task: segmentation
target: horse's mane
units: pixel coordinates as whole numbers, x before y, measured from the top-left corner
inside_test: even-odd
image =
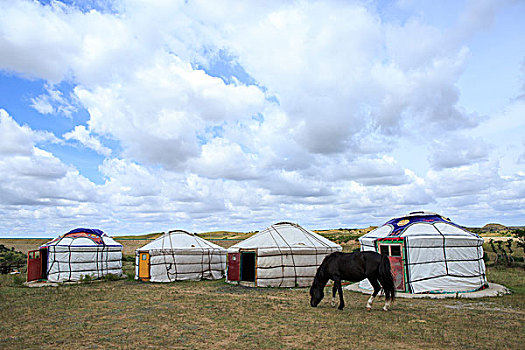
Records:
[[[323,281],[326,285],[326,281],[330,278],[326,277],[326,273],[325,271],[331,260],[335,259],[335,258],[343,253],[340,252],[334,252],[324,257],[322,262],[317,271],[314,279],[314,283],[321,283],[322,285]]]

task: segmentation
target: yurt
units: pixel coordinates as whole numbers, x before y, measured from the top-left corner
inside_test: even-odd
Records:
[[[186,280],[219,279],[224,277],[226,266],[226,249],[201,238],[194,234],[181,230],[174,230],[166,233],[159,237],[155,240],[136,250],[136,267],[135,278],[145,281],[158,282],[168,282]]]
[[[230,247],[228,253],[227,282],[257,287],[301,287],[310,286],[317,270],[326,255],[343,249],[340,246],[321,236],[294,223],[286,222],[280,222],[269,227],[247,239]]]
[[[483,239],[477,235],[454,223],[449,219],[435,213],[421,211],[411,213],[402,217],[392,219],[376,229],[364,235],[359,239],[362,251],[375,251],[389,256],[397,291],[409,293],[439,293],[476,291],[487,286],[483,256]],[[360,283],[360,288],[371,289],[369,282],[365,280]]]
[[[109,274],[122,276],[122,246],[102,231],[97,229],[78,228],[40,246],[38,250],[28,251],[28,281],[39,280],[46,280],[50,282],[57,282],[78,281],[88,275],[92,278],[100,278]]]

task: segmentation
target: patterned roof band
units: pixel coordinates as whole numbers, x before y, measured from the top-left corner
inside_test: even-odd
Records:
[[[443,217],[439,215],[435,214],[435,215],[410,216],[398,218],[393,219],[384,224],[389,225],[393,227],[392,232],[388,236],[392,237],[396,237],[401,235],[405,230],[413,224],[418,223],[432,223],[441,222],[449,224],[457,227],[461,229],[464,228],[450,221],[450,219]]]

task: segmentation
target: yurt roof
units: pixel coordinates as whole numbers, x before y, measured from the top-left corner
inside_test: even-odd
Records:
[[[164,234],[153,241],[136,250],[139,251],[145,251],[155,249],[194,249],[192,248],[201,249],[216,249],[223,250],[225,249],[196,235],[183,230],[172,230]]]
[[[297,224],[289,222],[279,222],[263,230],[251,237],[230,247],[230,249],[243,248],[262,248],[285,247],[294,247],[298,248],[313,247],[339,247],[339,245],[323,237],[322,236],[304,228]]]
[[[101,230],[97,229],[81,228],[77,228],[46,243],[40,247],[57,246],[96,246],[100,245],[107,246],[117,246],[122,247],[122,245],[117,242],[106,234]]]
[[[458,236],[479,239],[478,235],[468,231],[462,227],[454,223],[450,219],[435,213],[423,211],[417,211],[401,217],[391,219],[383,225],[372,231],[362,236],[360,239],[370,239],[390,237],[426,236]]]

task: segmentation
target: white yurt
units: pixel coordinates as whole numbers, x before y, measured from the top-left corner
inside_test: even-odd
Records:
[[[409,293],[429,293],[466,292],[478,290],[487,286],[483,256],[483,239],[477,235],[454,223],[449,219],[435,213],[419,211],[388,221],[383,225],[359,238],[362,251],[375,251],[389,256],[397,291]],[[369,282],[365,280],[360,283],[360,288],[371,289]]]
[[[155,240],[136,250],[136,269],[135,278],[145,281],[158,282],[168,282],[186,280],[219,279],[224,277],[226,266],[226,249],[201,238],[191,233],[181,230],[174,230],[166,233],[159,237]]]
[[[51,241],[46,243],[39,248],[41,263],[42,278],[52,282],[80,281],[83,276],[89,275],[93,278],[100,278],[109,274],[122,276],[122,245],[118,243],[102,231],[97,229],[78,228],[67,233]]]
[[[232,246],[228,250],[228,259],[227,282],[259,287],[301,287],[310,286],[317,270],[327,254],[342,250],[341,246],[325,238],[294,223],[286,222],[280,222],[269,227],[247,239]]]

